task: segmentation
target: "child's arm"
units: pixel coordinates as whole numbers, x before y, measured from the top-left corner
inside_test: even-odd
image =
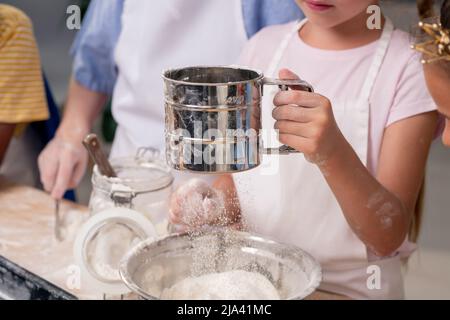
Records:
[[[388,255],[398,248],[404,240],[408,232],[420,188],[423,181],[424,170],[437,119],[437,115],[434,111],[401,121],[390,126],[385,132],[379,162],[379,168],[375,179],[363,165],[347,142],[341,152],[330,159],[325,167],[321,168],[322,172],[329,171],[329,175],[324,174],[326,179],[337,199],[350,225],[363,242],[373,251],[380,256]]]
[[[416,116],[393,124],[385,132],[379,162],[379,169],[376,178],[371,175],[337,127],[334,119],[330,102],[320,95],[297,91],[280,92],[273,101],[277,107],[274,111],[274,117],[277,121],[275,126],[279,131],[280,142],[287,144],[304,153],[307,159],[318,165],[339,203],[350,226],[363,242],[377,255],[384,256],[391,254],[402,244],[408,232],[413,212],[424,174],[424,170],[437,119],[436,113],[432,112]],[[292,79],[293,74],[284,70],[280,76]]]

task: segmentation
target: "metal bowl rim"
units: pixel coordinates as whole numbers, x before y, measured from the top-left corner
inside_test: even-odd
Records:
[[[287,300],[301,300],[313,293],[319,286],[322,280],[322,269],[319,262],[310,254],[304,250],[294,245],[282,243],[259,234],[233,230],[233,233],[243,236],[249,239],[272,244],[282,245],[289,250],[296,252],[304,256],[311,261],[313,265],[311,281],[309,285],[301,294],[294,297],[291,297]],[[129,260],[141,250],[145,248],[155,246],[160,243],[172,238],[182,237],[192,234],[188,232],[183,232],[179,233],[174,233],[157,238],[149,238],[142,241],[132,248],[121,260],[119,266],[119,272],[120,276],[126,285],[132,290],[148,300],[158,300],[158,298],[150,295],[144,291],[134,283],[131,276],[128,271],[127,265]],[[225,232],[217,228],[219,232]]]

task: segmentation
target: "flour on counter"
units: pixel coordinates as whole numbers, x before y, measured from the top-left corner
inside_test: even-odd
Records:
[[[280,296],[277,290],[269,280],[261,274],[254,272],[249,272],[241,270],[234,270],[229,272],[217,273],[213,273],[197,277],[189,277],[177,283],[170,288],[164,289],[161,295],[161,299],[166,300],[280,300]]]
[[[61,230],[62,238],[66,241],[73,241],[75,238],[79,229],[87,217],[87,215],[77,210],[69,210],[60,214],[61,222]],[[52,223],[56,223],[53,220]]]

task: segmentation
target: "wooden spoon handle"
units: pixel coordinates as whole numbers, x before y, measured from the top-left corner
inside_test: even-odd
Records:
[[[99,140],[95,134],[90,134],[83,140],[83,144],[88,151],[92,159],[97,166],[101,174],[108,177],[118,177],[111,165],[101,147]]]

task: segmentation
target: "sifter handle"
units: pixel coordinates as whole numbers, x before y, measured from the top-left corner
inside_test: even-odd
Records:
[[[263,85],[274,85],[279,86],[280,90],[285,91],[289,90],[289,86],[295,86],[298,90],[310,92],[314,92],[313,88],[310,84],[303,80],[298,79],[292,80],[286,80],[276,79],[265,77],[263,80]],[[280,146],[282,147],[276,148],[264,148],[262,153],[269,154],[277,154],[286,155],[294,153],[300,153],[292,147],[285,145]]]

